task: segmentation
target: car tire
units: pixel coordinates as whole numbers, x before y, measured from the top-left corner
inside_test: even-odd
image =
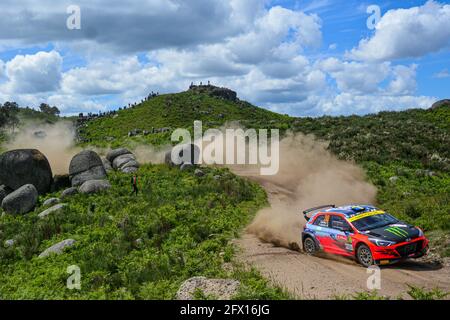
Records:
[[[308,237],[305,238],[303,242],[303,249],[305,253],[309,255],[313,255],[318,251],[317,246],[313,238],[312,238],[308,236]]]
[[[374,261],[372,253],[370,249],[367,245],[363,244],[359,246],[358,247],[356,254],[356,257],[358,261],[361,265],[365,267],[369,267],[373,265],[374,263]]]

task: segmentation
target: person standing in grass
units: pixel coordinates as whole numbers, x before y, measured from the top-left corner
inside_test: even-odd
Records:
[[[137,197],[139,191],[138,188],[138,177],[137,175],[133,175],[131,180],[132,184],[133,191],[131,193],[132,195],[134,192]]]

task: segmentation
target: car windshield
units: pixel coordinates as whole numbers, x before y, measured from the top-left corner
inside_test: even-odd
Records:
[[[377,228],[383,227],[388,225],[393,224],[398,222],[398,220],[389,214],[385,213],[365,217],[360,219],[354,220],[352,223],[357,230],[361,231],[365,231]]]

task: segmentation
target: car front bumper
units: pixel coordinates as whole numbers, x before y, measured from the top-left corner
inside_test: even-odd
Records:
[[[384,247],[373,245],[371,247],[373,258],[376,264],[383,265],[391,264],[405,259],[414,258],[419,258],[427,254],[428,248],[429,240],[422,236],[407,242],[403,242],[392,246]]]

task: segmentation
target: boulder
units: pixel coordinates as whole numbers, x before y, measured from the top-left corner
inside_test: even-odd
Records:
[[[53,183],[51,187],[51,191],[54,192],[65,189],[72,186],[71,185],[70,177],[67,173],[66,175],[55,175],[53,178]]]
[[[113,171],[113,169],[110,162],[105,158],[102,159],[102,160],[104,168],[107,173],[111,171]]]
[[[206,295],[211,295],[216,298],[220,300],[229,300],[237,294],[240,286],[240,282],[236,280],[230,279],[209,279],[205,277],[194,277],[185,281],[181,286],[178,291],[176,295],[177,300],[193,300],[196,290],[200,290]]]
[[[139,169],[136,167],[125,167],[127,168],[123,168],[121,171],[124,173],[134,173],[138,171]]]
[[[53,177],[51,168],[47,158],[39,151],[35,149],[22,149],[5,152],[0,156],[0,180],[5,185],[14,190],[28,184],[34,185],[39,194],[44,194],[49,191],[52,183]]]
[[[59,204],[55,205],[50,208],[45,210],[39,214],[38,215],[39,218],[43,218],[53,213],[60,212],[64,209],[63,208],[67,206],[66,204]]]
[[[76,187],[73,187],[69,188],[63,191],[61,195],[61,199],[64,199],[70,196],[72,196],[76,194],[78,194],[78,189]]]
[[[139,164],[136,160],[131,160],[127,162],[121,166],[121,171],[122,171],[127,168],[132,167],[139,168],[140,165]]]
[[[59,203],[60,201],[60,199],[58,198],[50,198],[46,200],[45,200],[43,204],[44,207],[48,207],[53,206]]]
[[[6,196],[10,194],[13,190],[4,185],[0,185],[0,205],[1,203]]]
[[[3,199],[2,203],[2,207],[5,212],[13,214],[22,214],[27,213],[33,210],[37,202],[38,198],[38,191],[32,184],[28,184],[21,187],[8,195]]]
[[[76,242],[76,241],[72,239],[66,239],[48,248],[44,251],[37,257],[42,258],[43,258],[47,257],[52,254],[56,254],[58,255],[62,253],[63,253],[64,249],[73,246]]]
[[[79,153],[72,158],[69,168],[69,173],[71,180],[72,186],[80,186],[85,182],[91,180],[100,180],[106,178],[106,172],[101,159],[95,151],[86,150]]]
[[[117,157],[116,157],[112,163],[113,164],[113,168],[117,170],[121,169],[125,164],[131,161],[136,161],[136,159],[134,155],[132,154],[125,154]]]
[[[106,180],[91,180],[83,183],[79,189],[80,193],[87,194],[91,194],[101,192],[110,189],[111,187],[110,183]]]
[[[131,154],[131,153],[128,149],[124,148],[120,148],[112,150],[107,153],[106,158],[108,161],[112,163],[116,157],[127,154]]]

